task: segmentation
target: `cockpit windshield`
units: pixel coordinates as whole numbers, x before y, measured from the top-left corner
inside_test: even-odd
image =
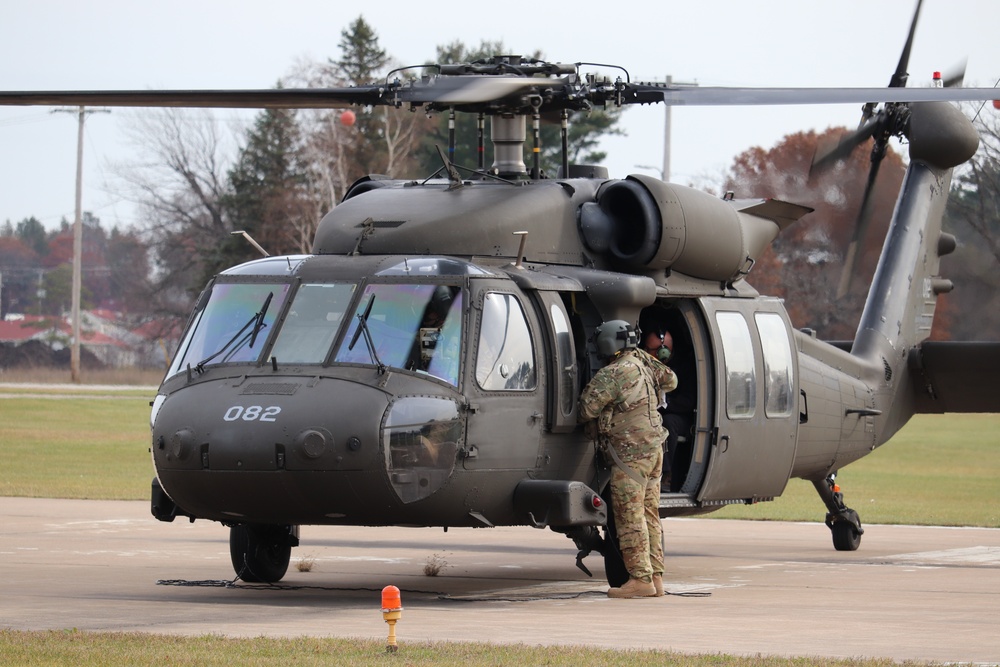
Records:
[[[324,362],[343,320],[356,286],[352,284],[305,284],[300,287],[294,297],[270,355],[280,363],[291,363],[320,364]]]
[[[207,303],[197,315],[180,346],[168,374],[172,376],[188,366],[201,370],[204,365],[234,362],[255,362],[259,359],[278,313],[282,309],[290,287],[288,283],[216,283],[211,288]]]
[[[456,286],[425,284],[369,284],[358,302],[358,310],[351,319],[351,325],[336,356],[338,362],[371,364],[380,362],[388,366],[426,373],[454,385],[458,384],[462,326],[463,302],[461,287]],[[375,359],[364,342],[354,335],[360,323],[358,315],[364,312],[370,304],[371,309],[366,321],[375,350]],[[355,342],[354,347],[349,349],[351,340]]]
[[[237,362],[261,364],[265,344],[272,340],[269,355],[279,364],[325,364],[346,322],[348,327],[333,361],[391,367],[424,373],[458,386],[463,314],[463,291],[458,285],[370,283],[356,300],[356,283],[308,283],[300,285],[288,305],[291,283],[215,283],[184,337],[167,377],[173,376],[189,366],[197,373],[212,365]],[[359,315],[367,312],[364,332],[359,332]],[[354,313],[350,304],[355,299]]]

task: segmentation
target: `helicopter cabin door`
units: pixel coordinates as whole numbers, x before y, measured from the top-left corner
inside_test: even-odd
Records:
[[[528,470],[536,468],[545,412],[545,370],[542,361],[543,342],[540,328],[533,309],[521,291],[510,281],[474,280],[472,298],[474,327],[471,338],[470,362],[464,386],[467,399],[467,441],[461,464],[468,470]]]
[[[697,500],[703,502],[762,500],[779,496],[784,489],[793,467],[798,427],[797,384],[797,361],[790,323],[781,302],[776,299],[705,298],[700,300],[704,309],[714,348],[717,410],[707,473]]]

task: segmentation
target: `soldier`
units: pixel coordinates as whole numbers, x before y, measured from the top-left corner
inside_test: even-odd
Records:
[[[623,320],[611,320],[600,325],[595,332],[598,355],[611,361],[596,373],[580,397],[580,421],[588,422],[597,418],[597,432],[612,460],[611,497],[622,557],[631,578],[622,586],[609,589],[608,594],[612,599],[663,596],[662,577],[664,569],[661,539],[662,531],[658,511],[665,431],[656,407],[662,392],[673,390],[678,383],[672,371],[653,357],[637,349],[636,329]]]

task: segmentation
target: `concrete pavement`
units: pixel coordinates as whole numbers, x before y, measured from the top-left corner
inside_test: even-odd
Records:
[[[666,589],[675,594],[660,599],[608,600],[600,557],[594,554],[585,561],[595,575],[592,580],[574,566],[575,549],[569,540],[550,531],[527,528],[453,529],[302,527],[302,546],[292,550],[292,565],[280,586],[223,585],[234,578],[228,551],[228,529],[210,522],[164,524],[152,519],[146,502],[0,498],[0,566],[5,576],[0,595],[0,627],[16,629],[64,629],[245,636],[347,636],[384,638],[388,632],[380,612],[380,590],[389,583],[401,588],[404,611],[396,630],[399,642],[480,640],[500,643],[581,644],[610,648],[656,648],[683,652],[906,659],[1000,664],[1000,530],[868,525],[858,552],[835,552],[828,529],[821,524],[685,519],[666,519],[667,559]],[[300,560],[311,564],[311,571],[298,571]],[[437,564],[438,576],[423,573]]]

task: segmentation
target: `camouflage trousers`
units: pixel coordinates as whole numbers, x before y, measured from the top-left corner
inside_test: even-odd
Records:
[[[621,552],[625,566],[631,577],[649,582],[651,575],[664,573],[661,521],[658,512],[663,455],[662,447],[625,463],[645,482],[636,481],[618,465],[612,466],[611,494],[615,523]]]

